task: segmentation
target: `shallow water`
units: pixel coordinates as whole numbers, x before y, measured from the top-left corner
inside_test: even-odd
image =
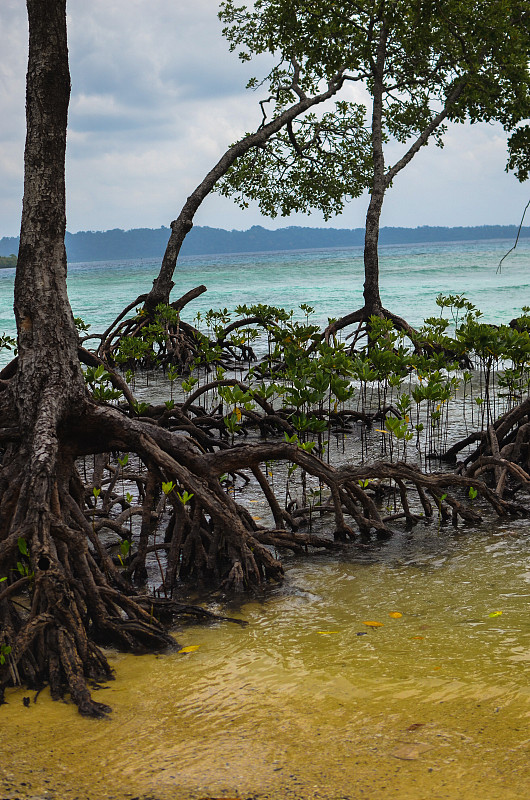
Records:
[[[484,530],[437,528],[435,524],[399,536],[371,550],[354,550],[337,555],[288,560],[286,583],[263,598],[227,611],[248,621],[245,628],[226,622],[206,627],[192,626],[175,634],[182,646],[199,645],[192,653],[136,657],[113,654],[116,677],[99,695],[114,708],[110,722],[81,719],[72,705],[52,702],[45,691],[26,709],[21,700],[27,692],[11,690],[1,711],[3,755],[0,770],[5,792],[70,799],[150,797],[177,800],[220,797],[292,799],[421,798],[521,798],[530,782],[530,691],[527,680],[530,661],[530,545],[527,524],[511,524]],[[363,624],[372,621],[384,623],[376,628]]]
[[[478,528],[438,528],[436,522],[367,550],[354,548],[342,554],[286,560],[286,582],[256,602],[219,610],[249,621],[245,629],[227,622],[175,632],[182,646],[200,645],[193,653],[135,657],[111,654],[117,678],[98,693],[114,709],[110,720],[99,722],[81,718],[73,705],[52,702],[48,694],[10,690],[0,713],[0,797],[113,800],[199,800],[212,797],[288,800],[381,798],[491,800],[525,797],[530,781],[530,692],[527,679],[530,662],[530,550],[528,521]],[[319,324],[361,305],[361,257],[353,250],[188,259],[179,275],[175,296],[204,281],[209,287],[189,313],[256,301],[291,307],[303,302],[316,305]],[[382,288],[386,304],[416,324],[435,311],[436,292],[465,292],[492,323],[510,320],[530,297],[530,242],[523,242],[498,277],[495,264],[512,243],[483,242],[383,248]],[[100,332],[135,294],[148,290],[157,265],[153,262],[73,266],[68,284],[74,310]],[[12,332],[12,270],[0,271],[0,331]],[[137,392],[142,400],[168,389],[151,385]]]

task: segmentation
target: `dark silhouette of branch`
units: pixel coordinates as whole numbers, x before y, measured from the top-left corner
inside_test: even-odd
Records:
[[[510,253],[516,249],[522,228],[526,212],[530,205],[530,200],[529,200],[524,210],[518,230],[516,238],[514,245],[509,249],[501,259],[496,270],[496,274],[499,274],[501,272],[502,264],[503,262]]]

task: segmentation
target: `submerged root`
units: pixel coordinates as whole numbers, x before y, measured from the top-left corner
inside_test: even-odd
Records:
[[[22,441],[17,413],[6,388],[0,394],[0,579],[0,641],[3,657],[0,667],[0,701],[7,685],[50,686],[53,698],[68,694],[84,715],[103,716],[110,710],[92,699],[90,686],[113,677],[103,646],[110,645],[131,651],[158,650],[177,646],[166,627],[182,616],[210,616],[206,610],[181,602],[188,592],[243,592],[283,578],[283,567],[279,555],[284,549],[300,554],[320,548],[334,549],[392,536],[399,519],[409,527],[437,516],[453,523],[477,523],[488,508],[499,515],[528,513],[524,504],[502,496],[514,481],[528,493],[530,474],[526,466],[511,460],[514,454],[528,459],[528,406],[501,419],[481,442],[484,451],[459,472],[425,473],[411,464],[382,462],[334,468],[294,442],[268,440],[233,446],[214,435],[214,429],[200,428],[200,417],[193,412],[200,391],[176,408],[144,419],[131,416],[131,407],[99,406],[87,399],[77,403],[59,423],[43,400],[35,426],[36,433]],[[227,476],[250,483],[269,509],[270,524],[252,516],[227,485]],[[256,423],[291,435],[292,426],[263,399]],[[301,475],[301,497],[291,497],[284,485],[295,466]],[[281,488],[275,487],[263,465],[275,462],[284,467]],[[323,533],[312,529],[311,521],[327,514],[334,524]],[[308,477],[320,487],[318,501],[309,502],[305,484]],[[470,489],[479,497],[475,507],[467,502]],[[86,471],[86,458],[94,458],[93,470]],[[146,592],[146,580],[156,587],[152,595]],[[495,476],[493,488],[483,477]]]

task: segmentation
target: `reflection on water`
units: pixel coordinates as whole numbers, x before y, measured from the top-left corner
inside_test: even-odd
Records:
[[[114,709],[111,722],[84,721],[70,704],[52,703],[44,691],[28,709],[22,705],[23,692],[9,692],[7,705],[0,709],[3,754],[0,769],[4,791],[21,797],[100,798],[154,798],[178,800],[217,797],[335,800],[361,798],[512,798],[524,796],[530,779],[528,758],[530,745],[529,636],[530,552],[527,523],[511,523],[486,531],[419,528],[372,549],[288,562],[286,583],[265,597],[229,610],[250,622],[245,629],[229,623],[187,628],[176,635],[181,644],[201,646],[192,653],[137,657],[115,655],[116,680],[100,692]],[[364,622],[381,622],[378,628]]]

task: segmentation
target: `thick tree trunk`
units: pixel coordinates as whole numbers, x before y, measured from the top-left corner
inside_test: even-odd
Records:
[[[29,31],[29,54],[26,93],[26,134],[24,193],[14,304],[19,346],[18,369],[7,393],[17,417],[21,445],[10,460],[8,451],[2,471],[7,486],[2,499],[2,543],[7,554],[16,542],[29,561],[25,568],[30,586],[34,584],[31,613],[26,622],[8,605],[1,607],[2,626],[12,637],[14,658],[20,661],[20,671],[27,680],[49,680],[54,696],[66,685],[79,708],[86,713],[99,714],[109,709],[91,700],[84,677],[110,677],[103,660],[90,646],[75,604],[61,555],[67,543],[54,540],[52,530],[60,515],[61,469],[64,459],[58,433],[74,406],[85,403],[86,394],[77,353],[77,335],[66,291],[65,214],[65,185],[64,172],[67,118],[70,89],[66,27],[66,0],[27,0]],[[41,642],[40,655],[32,647],[36,640]],[[86,555],[78,546],[78,557]],[[17,481],[8,479],[18,472]]]
[[[18,334],[18,370],[14,388],[20,420],[27,432],[35,427],[45,405],[47,419],[38,421],[52,428],[61,421],[73,402],[79,402],[85,395],[83,378],[77,355],[78,340],[66,289],[66,255],[64,241],[66,224],[64,171],[67,117],[70,89],[65,13],[65,0],[27,0],[30,29],[30,43],[27,82],[27,131],[25,153],[25,181],[19,252],[15,285],[15,312]]]
[[[86,681],[111,678],[112,671],[102,653],[89,637],[106,635],[133,647],[135,632],[152,644],[166,646],[173,641],[138,607],[124,619],[107,597],[112,590],[105,577],[113,574],[112,562],[102,554],[103,570],[97,565],[76,519],[83,516],[70,495],[76,493],[82,507],[85,503],[73,462],[78,450],[65,434],[74,417],[80,418],[90,405],[78,357],[78,339],[66,290],[65,217],[65,144],[70,85],[66,28],[66,0],[27,0],[29,28],[24,196],[14,303],[19,351],[15,373],[0,394],[0,418],[6,427],[0,426],[0,441],[4,449],[0,473],[0,563],[4,580],[0,585],[0,646],[10,649],[8,665],[4,657],[0,666],[0,702],[7,682],[22,680],[37,687],[49,682],[54,698],[68,691],[82,713],[99,716],[111,709],[92,700]],[[11,598],[29,592],[24,602],[14,605]]]
[[[146,468],[148,492],[139,491],[149,546],[158,555],[155,535],[149,537],[157,517],[156,498],[163,478],[193,495],[193,515],[182,513],[169,538],[171,576],[202,584],[208,582],[239,588],[282,575],[281,565],[253,535],[249,517],[223,492],[218,473],[212,472],[187,440],[155,431],[153,425],[131,420],[115,409],[96,407],[87,394],[78,357],[78,341],[66,290],[64,157],[70,83],[66,31],[66,0],[27,0],[30,37],[27,89],[27,130],[24,201],[15,294],[15,310],[19,339],[19,357],[0,385],[0,609],[0,704],[7,685],[22,682],[38,688],[48,683],[55,699],[68,692],[82,713],[97,717],[111,710],[92,699],[87,683],[111,678],[112,671],[97,643],[110,643],[131,649],[173,647],[177,644],[152,614],[157,597],[148,598],[150,613],[142,607],[145,598],[137,593],[99,538],[92,492],[83,486],[76,468],[76,458],[86,453],[105,454],[110,450],[136,453]],[[137,549],[135,570],[142,573],[147,547]],[[105,520],[112,530],[120,527],[119,521]],[[107,491],[107,510],[113,502],[111,491]],[[165,592],[167,577],[161,575]]]

